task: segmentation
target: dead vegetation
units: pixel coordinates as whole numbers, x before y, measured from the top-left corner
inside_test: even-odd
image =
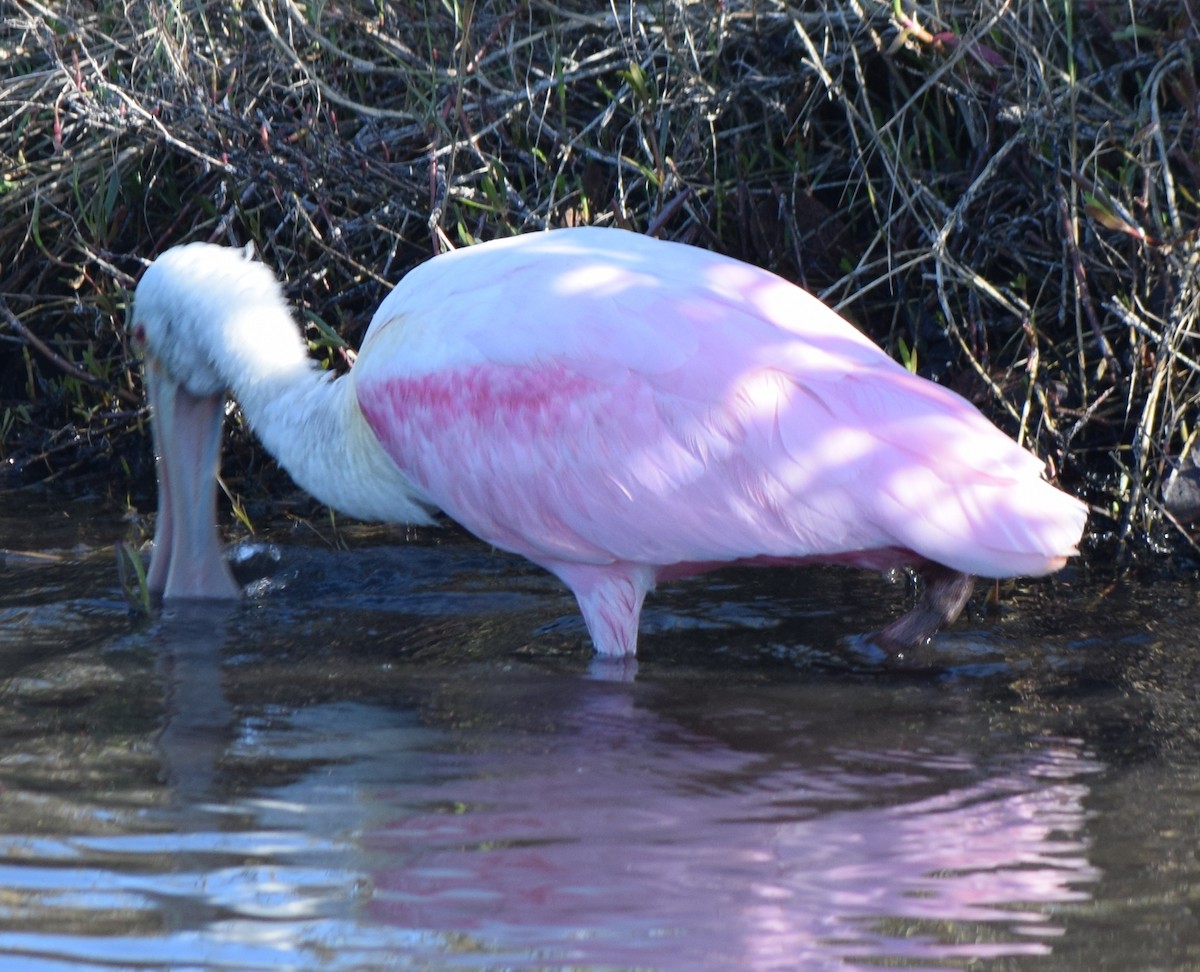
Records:
[[[338,367],[343,340],[355,345],[373,307],[402,272],[438,250],[500,235],[581,223],[611,223],[720,250],[772,269],[820,294],[909,365],[965,394],[1048,461],[1055,476],[1094,503],[1093,540],[1103,548],[1154,553],[1191,542],[1163,506],[1163,487],[1194,432],[1198,384],[1197,187],[1200,183],[1200,27],[1195,0],[975,0],[971,2],[712,0],[638,2],[288,0],[8,2],[0,26],[0,442],[11,484],[60,479],[127,484],[147,478],[150,454],[136,366],[123,337],[126,296],[147,258],[186,239],[250,242],[287,281],[317,353]],[[244,439],[231,472],[243,492],[258,489],[259,455]]]

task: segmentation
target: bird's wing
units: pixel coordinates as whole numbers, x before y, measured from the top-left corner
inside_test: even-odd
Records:
[[[1038,475],[1041,466],[961,399],[907,373],[820,302],[770,274],[689,248],[652,246],[653,266],[612,257],[589,244],[572,258],[502,251],[486,261],[437,260],[443,275],[405,281],[379,310],[354,371],[359,404],[387,452],[444,512],[485,540],[543,563],[710,563],[759,557],[856,560],[854,555],[892,547],[975,572],[989,573],[991,550],[1047,545],[1024,528],[993,525],[995,497]]]

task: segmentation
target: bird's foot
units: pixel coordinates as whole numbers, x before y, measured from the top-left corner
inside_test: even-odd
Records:
[[[869,638],[890,654],[897,655],[927,642],[941,627],[954,621],[960,614],[973,590],[974,577],[937,564],[928,564],[918,569],[924,583],[924,590],[918,603],[906,614]]]
[[[631,683],[635,681],[638,671],[638,661],[635,655],[614,656],[596,655],[590,660],[587,677],[593,680],[617,683]]]

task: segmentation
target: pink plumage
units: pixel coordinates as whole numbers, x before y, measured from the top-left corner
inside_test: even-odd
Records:
[[[436,258],[412,271],[377,310],[352,373],[332,383],[317,378],[267,306],[282,305],[275,281],[216,247],[182,247],[155,261],[139,289],[134,318],[156,380],[208,394],[214,369],[237,396],[256,431],[301,484],[335,507],[369,518],[421,521],[426,508],[438,507],[479,537],[547,568],[574,590],[597,651],[611,656],[634,653],[642,600],[657,582],[733,563],[835,563],[863,567],[918,566],[929,580],[923,604],[879,636],[892,647],[919,641],[959,612],[970,590],[969,576],[1039,575],[1058,569],[1074,551],[1085,524],[1085,506],[1042,480],[1042,462],[1007,438],[961,397],[911,374],[815,298],[771,273],[700,249],[609,229],[583,228],[530,235],[471,247]],[[204,326],[179,306],[204,301],[223,278],[234,279],[253,299],[255,320]],[[204,585],[154,569],[166,596],[203,596],[222,587],[207,570]],[[183,478],[179,465],[163,462],[173,481]],[[176,371],[198,368],[202,381]]]
[[[1047,573],[1073,552],[1085,522],[1082,505],[1041,480],[1042,463],[992,426],[969,402],[903,369],[818,300],[775,275],[703,250],[612,230],[584,229],[533,235],[458,251],[414,270],[375,314],[354,374],[362,411],[386,450],[445,512],[481,538],[545,566],[576,591],[597,648],[605,654],[632,653],[641,598],[662,577],[676,577],[736,561],[821,561],[876,568],[929,561],[963,573],[996,576]],[[457,297],[455,314],[438,316],[436,307]]]

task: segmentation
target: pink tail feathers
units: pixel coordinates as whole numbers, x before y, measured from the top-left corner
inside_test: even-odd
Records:
[[[997,566],[1003,573],[990,574],[981,571],[982,576],[1040,576],[1061,569],[1069,558],[1078,554],[1078,546],[1085,528],[1088,510],[1084,503],[1039,478],[1020,481],[1004,491],[996,507],[990,526],[980,542],[997,556]]]
[[[1041,576],[1058,570],[1074,555],[1086,524],[1087,506],[1033,474],[999,480],[984,478],[974,482],[960,482],[951,489],[937,489],[935,483],[926,483],[927,489],[889,493],[893,528],[911,550],[930,560],[968,574],[986,577]]]

